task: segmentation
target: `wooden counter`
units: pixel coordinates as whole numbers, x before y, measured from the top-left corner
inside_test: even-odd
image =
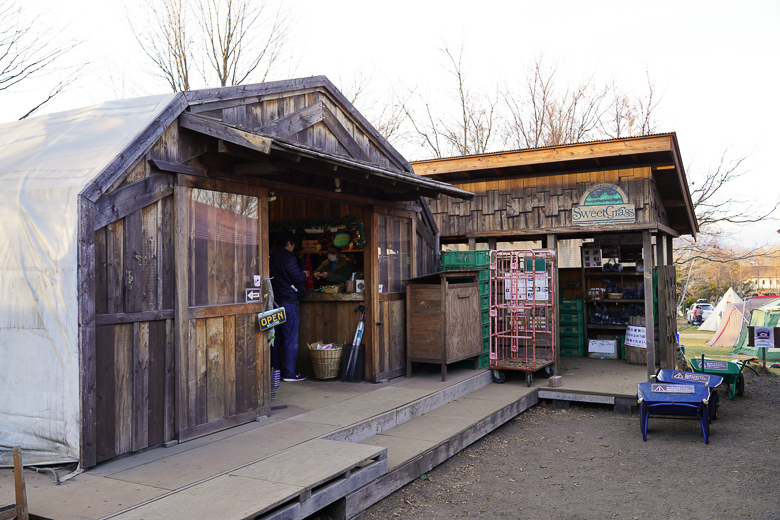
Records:
[[[307,345],[312,342],[321,340],[327,343],[334,343],[339,344],[352,343],[361,313],[355,310],[357,305],[364,305],[365,293],[332,293],[312,292],[306,294],[300,301],[299,347],[297,362],[297,371],[313,379],[313,372]]]
[[[365,301],[365,293],[335,293],[313,292],[308,292],[301,300],[301,302],[361,302]]]

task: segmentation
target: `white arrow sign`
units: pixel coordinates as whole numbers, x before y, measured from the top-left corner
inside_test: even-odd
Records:
[[[249,288],[245,290],[245,302],[247,303],[261,301],[262,299],[261,291],[258,289],[253,289]]]

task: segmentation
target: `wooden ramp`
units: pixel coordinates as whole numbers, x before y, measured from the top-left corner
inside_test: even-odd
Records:
[[[222,520],[256,519],[261,520],[294,520],[303,518],[323,508],[384,474],[387,470],[387,450],[380,447],[321,439],[314,439],[281,452],[273,456],[190,486],[109,517],[124,520],[144,520],[179,518],[218,518]]]
[[[508,385],[490,385],[440,407],[412,420],[362,441],[362,444],[384,447],[388,450],[388,472],[367,485],[348,494],[331,510],[331,517],[351,519],[359,515],[367,508],[453,456],[463,449],[518,415],[538,402],[537,389],[518,384]]]

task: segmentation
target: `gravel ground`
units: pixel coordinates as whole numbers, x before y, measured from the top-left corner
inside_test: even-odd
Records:
[[[682,419],[650,418],[647,442],[642,441],[637,413],[627,417],[613,413],[611,407],[573,406],[567,410],[554,410],[545,402],[522,414],[452,458],[367,510],[362,518],[415,518],[444,519],[473,517],[518,519],[525,518],[581,520],[623,519],[780,519],[780,378],[746,373],[746,395],[729,402],[724,388],[720,390],[720,416],[710,427],[710,444],[705,446],[698,421]]]

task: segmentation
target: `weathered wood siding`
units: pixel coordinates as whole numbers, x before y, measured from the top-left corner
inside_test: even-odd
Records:
[[[174,298],[172,226],[173,200],[168,196],[100,229],[95,232],[95,281],[96,334],[95,357],[97,370],[96,381],[97,462],[174,439],[173,408],[173,319]]]
[[[311,146],[324,151],[369,162],[386,168],[402,169],[397,162],[383,153],[380,148],[324,91],[317,90],[263,96],[256,102],[201,112],[201,114],[219,119],[229,123],[240,125],[250,130],[280,137],[295,143]]]
[[[267,361],[254,314],[237,314],[189,320],[189,335],[190,355],[186,369],[191,376],[188,380],[189,400],[187,430],[198,431],[197,427],[211,423],[215,423],[262,408],[270,399],[270,387],[265,384],[264,372]]]
[[[537,176],[455,184],[456,187],[475,193],[474,199],[470,201],[443,196],[428,202],[442,236],[459,236],[487,231],[550,229],[572,227],[572,210],[586,190],[594,184],[606,182],[618,185],[626,192],[630,203],[635,204],[637,224],[656,223],[669,224],[649,167],[640,168]]]

